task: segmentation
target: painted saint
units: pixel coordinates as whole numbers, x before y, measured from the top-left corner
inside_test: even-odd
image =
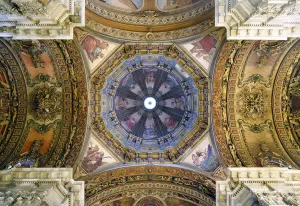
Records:
[[[103,58],[104,57],[103,50],[108,48],[109,44],[105,41],[101,41],[90,35],[87,35],[82,42],[82,46],[84,50],[85,50],[87,55],[89,59],[92,63],[97,59],[99,58]]]
[[[191,53],[196,55],[196,58],[201,58],[201,57],[206,61],[210,63],[216,50],[216,45],[217,41],[213,36],[207,35],[201,39],[193,43],[192,42],[193,47],[190,51]]]
[[[121,122],[121,124],[128,132],[132,131],[135,126],[137,122],[135,118],[132,116],[130,116],[130,117]]]
[[[212,172],[217,168],[218,164],[216,158],[213,153],[212,148],[212,147],[209,143],[207,149],[204,150],[206,151],[196,151],[196,153],[192,155],[193,164],[197,166],[199,166],[204,170],[210,172]]]
[[[170,117],[165,117],[164,121],[163,122],[166,127],[168,132],[169,132],[175,129],[178,123],[171,117],[169,116]]]
[[[96,144],[96,146],[89,146],[87,152],[87,153],[82,162],[82,165],[83,169],[89,173],[90,172],[92,172],[98,168],[103,164],[103,159],[106,158],[112,158],[109,156],[104,157],[104,153],[102,150],[101,152],[99,148]]]
[[[117,96],[115,98],[115,106],[117,110],[121,109],[128,108],[129,102],[130,101],[126,98]]]

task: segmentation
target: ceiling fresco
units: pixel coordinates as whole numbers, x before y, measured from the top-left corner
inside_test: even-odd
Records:
[[[119,46],[119,44],[106,40],[102,39],[82,30],[77,28],[77,29],[73,30],[76,32],[74,32],[79,42],[82,49],[82,52],[88,66],[90,73],[93,73],[95,70],[101,63],[103,61]]]
[[[214,74],[213,93],[213,114],[214,130],[218,147],[221,154],[227,165],[233,166],[270,167],[284,167],[291,166],[297,168],[299,167],[298,122],[297,116],[298,106],[298,101],[295,91],[297,91],[298,77],[299,43],[293,39],[286,41],[247,41],[225,42],[218,58]]]
[[[206,74],[190,59],[186,56],[180,56],[181,49],[177,46],[170,44],[126,44],[121,47],[100,67],[92,78],[91,99],[91,106],[92,128],[97,137],[122,159],[126,162],[144,163],[176,161],[189,147],[199,140],[207,131],[209,125],[208,82]],[[153,98],[155,106],[149,109],[146,104],[149,97]]]
[[[58,167],[67,166],[72,167],[75,163],[81,150],[85,135],[87,108],[87,92],[85,74],[83,63],[77,48],[73,41],[64,42],[62,41],[9,41],[1,40],[0,44],[1,56],[0,81],[1,99],[0,110],[1,114],[0,137],[1,144],[0,149],[0,167],[3,168],[13,166],[18,163],[25,167]]]
[[[106,79],[106,83],[102,91],[102,100],[104,104],[101,109],[102,115],[108,130],[122,142],[123,146],[131,147],[137,151],[163,151],[168,147],[176,146],[193,128],[193,124],[198,115],[198,91],[190,75],[186,72],[184,68],[178,64],[176,60],[169,59],[162,55],[141,55],[125,61]]]
[[[0,169],[7,169],[14,166],[23,167],[73,167],[74,179],[85,181],[85,205],[118,206],[130,206],[151,205],[159,206],[180,205],[191,206],[216,204],[216,180],[225,180],[228,176],[228,167],[300,167],[300,58],[300,42],[293,38],[286,41],[226,41],[224,28],[214,28],[214,1],[206,0],[148,0],[86,0],[86,27],[74,30],[74,40],[16,41],[0,39]]]

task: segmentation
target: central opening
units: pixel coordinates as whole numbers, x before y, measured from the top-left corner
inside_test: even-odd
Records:
[[[156,100],[152,97],[147,97],[146,99],[145,97],[144,103],[144,107],[149,110],[151,110],[155,108],[156,106]]]

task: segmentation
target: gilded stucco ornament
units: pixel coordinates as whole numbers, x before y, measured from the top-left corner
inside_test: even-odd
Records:
[[[258,118],[263,118],[266,113],[267,113],[269,105],[266,103],[267,95],[264,87],[260,87],[258,88],[245,86],[237,95],[237,112],[241,115],[246,119],[249,119],[254,120]]]
[[[299,149],[299,145],[297,135],[298,127],[290,122],[297,124],[296,110],[291,110],[291,105],[296,105],[297,98],[292,93],[288,93],[289,82],[294,83],[293,78],[298,75],[292,72],[299,60],[299,46],[296,41],[291,39],[287,42],[277,41],[269,42],[268,48],[264,46],[264,41],[260,48],[265,48],[268,53],[273,55],[266,56],[267,60],[263,71],[257,67],[257,63],[262,58],[257,49],[260,41],[226,42],[221,50],[216,66],[214,75],[213,104],[213,121],[217,144],[220,152],[228,165],[245,166],[277,166],[277,167],[290,165],[297,167]],[[259,141],[264,141],[262,150],[259,144]]]
[[[86,180],[86,205],[88,206],[101,203],[103,205],[107,206],[113,202],[125,198],[133,198],[131,205],[135,206],[139,201],[148,197],[153,197],[163,202],[168,202],[169,198],[185,197],[183,199],[195,205],[215,205],[215,181],[202,174],[188,170],[174,167],[160,166],[132,166],[129,167],[114,169],[95,174],[89,177],[83,177],[82,179]],[[179,205],[181,202],[173,203]]]
[[[35,119],[39,120],[43,119],[44,120],[52,120],[56,118],[58,114],[62,111],[61,107],[61,103],[62,99],[61,96],[62,94],[56,88],[52,86],[45,85],[43,86],[39,86],[35,87],[33,91],[30,93],[29,97],[30,105],[29,109],[29,113],[32,114]]]
[[[8,164],[13,166],[20,163],[22,167],[42,167],[46,166],[50,167],[68,165],[69,167],[73,166],[81,149],[84,137],[86,125],[86,86],[84,69],[81,57],[73,41],[64,42],[60,41],[21,41],[3,41],[0,41],[0,66],[1,84],[0,89],[6,92],[0,93],[10,102],[1,101],[0,106],[0,117],[5,110],[6,121],[1,120],[0,129],[4,132],[0,136],[1,143],[0,148],[0,168],[6,168]],[[39,60],[43,64],[36,64]],[[39,142],[42,144],[31,144]]]

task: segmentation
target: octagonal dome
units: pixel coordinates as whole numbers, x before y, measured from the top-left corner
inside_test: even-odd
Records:
[[[92,128],[95,135],[115,154],[126,161],[147,162],[175,161],[203,136],[209,126],[209,109],[208,88],[209,82],[208,78],[199,65],[183,52],[180,47],[174,44],[163,44],[135,43],[133,44],[124,44],[102,63],[94,73],[91,79],[91,106]]]
[[[108,131],[118,138],[123,145],[131,148],[137,151],[163,151],[166,147],[175,146],[192,130],[194,122],[198,114],[198,89],[196,88],[192,78],[186,71],[176,60],[167,58],[163,55],[144,54],[124,61],[107,77],[105,86],[102,92],[102,99],[106,102],[106,106],[103,106],[101,112],[107,126]]]

